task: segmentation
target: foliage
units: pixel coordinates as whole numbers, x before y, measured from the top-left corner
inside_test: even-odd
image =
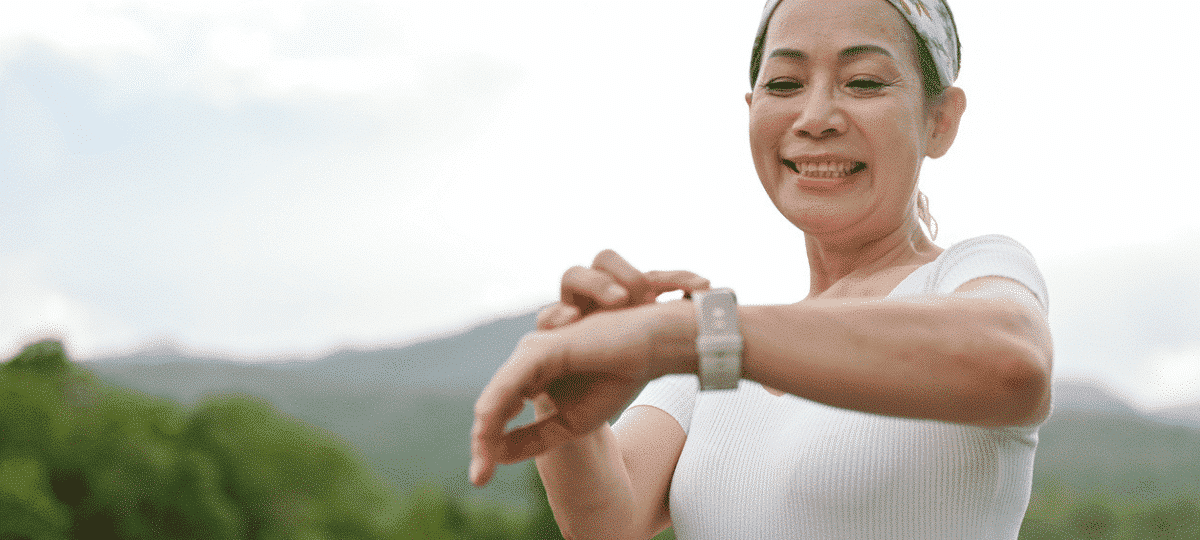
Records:
[[[1056,540],[1097,539],[1148,540],[1152,539],[1189,540],[1200,539],[1200,499],[1193,497],[1183,497],[1152,502],[1133,502],[1118,500],[1101,500],[1092,495],[1084,495],[1078,499],[1066,502],[1062,511],[1056,514],[1046,514],[1033,507],[1027,515],[1020,534],[1020,540]]]
[[[1022,540],[1055,539],[1200,539],[1200,433],[1187,427],[1164,425],[1133,413],[1102,414],[1097,412],[1057,410],[1041,431],[1031,499],[1020,536]]]
[[[32,344],[0,370],[0,538],[195,538],[200,539],[387,538],[395,499],[360,466],[348,447],[335,437],[280,414],[262,400],[236,395],[208,399],[189,411],[175,403],[99,383],[90,373],[72,366],[56,341]]]
[[[242,394],[211,395],[188,406],[106,383],[68,361],[59,343],[45,342],[32,345],[0,368],[0,540],[187,538],[222,539],[346,538],[377,539],[561,539],[534,466],[527,464],[504,497],[481,501],[455,482],[439,476],[406,484],[383,485],[381,463],[419,462],[418,471],[440,471],[429,453],[390,456],[406,447],[388,450],[390,461],[369,458],[379,442],[417,438],[449,467],[461,468],[462,459],[451,446],[467,428],[459,426],[453,399],[427,403],[360,396],[358,409],[339,410],[335,394],[311,394],[303,408],[272,395],[272,402]],[[1165,428],[1135,419],[1114,419],[1058,413],[1043,430],[1031,501],[1020,539],[1200,539],[1199,440],[1195,430]],[[285,406],[307,418],[325,430],[287,416],[274,407]],[[361,455],[333,431],[358,441],[367,455]],[[1162,450],[1140,450],[1149,440]],[[670,528],[656,540],[675,538]],[[1091,441],[1082,451],[1072,440]],[[401,486],[407,495],[399,498],[394,488]]]
[[[535,495],[533,515],[490,507],[469,510],[462,500],[431,484],[418,487],[403,503],[368,472],[359,456],[337,436],[282,414],[262,399],[236,394],[210,397],[188,408],[168,400],[101,383],[90,373],[71,364],[57,341],[34,344],[0,367],[0,540],[105,539],[436,539],[473,539],[560,538],[533,467],[526,471],[529,492]]]

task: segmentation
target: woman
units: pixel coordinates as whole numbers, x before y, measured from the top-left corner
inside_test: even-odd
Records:
[[[699,301],[654,302],[657,294],[674,288],[706,295],[707,281],[689,272],[640,272],[610,250],[598,255],[591,268],[575,268],[564,274],[562,301],[542,311],[538,332],[527,335],[484,390],[476,405],[470,477],[478,486],[487,482],[497,465],[535,457],[558,522],[569,538],[649,538],[672,523],[679,538],[1016,538],[1029,496],[1037,428],[1049,413],[1052,347],[1046,317],[1046,288],[1028,251],[1004,236],[984,236],[939,249],[920,227],[929,214],[916,182],[922,161],[948,152],[965,108],[965,94],[952,85],[958,70],[958,41],[949,9],[939,0],[775,0],[767,4],[752,58],[749,104],[751,149],[758,176],[779,211],[805,233],[812,288],[807,299],[792,305],[735,307],[722,321],[736,314],[742,349],[726,347],[742,380],[734,391],[698,391],[696,379],[717,380],[709,351],[711,317]],[[503,431],[526,399],[534,400],[539,419],[527,427]],[[612,428],[605,422],[636,395],[632,404]]]

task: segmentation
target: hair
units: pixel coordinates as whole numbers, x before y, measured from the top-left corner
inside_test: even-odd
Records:
[[[916,39],[916,54],[922,77],[923,89],[926,104],[930,105],[936,102],[946,90],[942,83],[926,39],[918,33],[915,27],[905,18],[905,22],[912,34]],[[764,17],[760,24],[760,28],[754,42],[750,65],[750,85],[752,89],[755,85],[761,68],[769,23],[775,11],[784,0],[779,0]],[[955,21],[947,3],[943,1],[956,37],[957,55],[961,65],[961,38],[958,34]]]
[[[905,17],[905,22],[915,39],[917,59],[921,73],[925,105],[929,107],[939,101],[947,88],[943,85],[927,41]],[[750,66],[750,84],[753,91],[761,68],[769,23],[775,11],[784,0],[779,0],[764,17],[760,24],[760,28],[754,42]],[[930,213],[928,197],[918,188],[916,208],[918,217],[929,231],[931,238],[936,240],[938,229],[937,223]],[[950,23],[954,28],[958,50],[959,63],[961,63],[961,38],[957,36],[957,30],[955,21],[947,3],[943,2],[950,16]]]

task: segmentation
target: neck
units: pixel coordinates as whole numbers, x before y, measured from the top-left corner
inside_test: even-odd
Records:
[[[941,250],[929,240],[914,217],[904,221],[902,225],[882,235],[869,238],[848,240],[834,239],[806,233],[805,238],[810,270],[810,298],[815,297],[828,290],[840,281],[865,279],[879,272],[893,267],[926,263],[935,259]]]

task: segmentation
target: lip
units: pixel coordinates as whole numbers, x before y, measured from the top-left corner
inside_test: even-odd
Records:
[[[798,176],[797,180],[803,187],[830,188],[843,183],[851,181],[860,173],[868,169],[868,165],[864,162],[845,155],[831,153],[824,153],[820,154],[798,154],[781,158],[781,164]],[[828,171],[831,175],[811,175],[801,172],[805,165],[822,164],[826,163],[838,165],[849,169],[840,171],[844,174],[831,174],[836,171]]]

